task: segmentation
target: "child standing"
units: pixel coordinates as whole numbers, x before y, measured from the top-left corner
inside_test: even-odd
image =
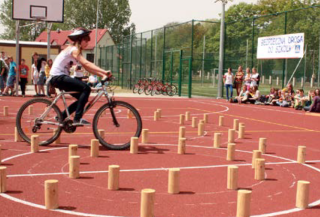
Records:
[[[26,85],[28,81],[27,79],[28,79],[29,68],[26,64],[25,66],[25,60],[23,59],[22,58],[21,63],[19,67],[19,83],[21,88],[22,96],[22,97],[26,97],[25,96]]]

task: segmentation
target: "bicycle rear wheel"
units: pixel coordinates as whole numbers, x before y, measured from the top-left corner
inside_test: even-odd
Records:
[[[135,84],[133,88],[133,93],[138,93],[138,92],[140,85],[139,84]]]
[[[109,103],[102,106],[97,112],[94,117],[93,122],[93,131],[95,136],[100,142],[104,146],[110,149],[115,150],[122,150],[126,149],[130,147],[130,143],[131,137],[139,137],[141,133],[142,127],[142,121],[139,112],[131,105],[125,102],[119,101],[113,101],[112,104]],[[105,134],[104,136],[100,136],[99,130],[104,130]]]
[[[29,101],[22,105],[18,112],[16,120],[16,124],[19,135],[23,138],[26,142],[31,143],[31,135],[39,135],[39,145],[43,146],[47,146],[53,142],[58,138],[61,133],[62,129],[58,124],[62,122],[62,114],[59,108],[55,104],[48,111],[48,107],[53,103],[46,99],[33,99]],[[41,120],[41,115],[43,117]]]

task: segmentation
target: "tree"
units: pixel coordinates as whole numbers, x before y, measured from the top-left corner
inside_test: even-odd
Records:
[[[99,17],[98,28],[107,28],[116,43],[120,43],[123,37],[135,31],[135,23],[129,24],[131,13],[130,5],[128,0],[99,0]],[[96,13],[98,0],[87,1],[79,0],[65,0],[64,15],[64,23],[55,23],[52,28],[54,30],[58,29],[69,30],[74,28],[81,27],[92,29],[96,28]],[[1,20],[1,24],[5,26],[6,32],[1,37],[5,39],[10,39],[14,38],[15,32],[15,28],[14,21],[11,20],[11,8],[12,0],[5,0],[1,7],[1,12],[0,16]],[[43,28],[27,27],[22,29],[21,40],[33,40],[45,29]],[[31,22],[21,21],[21,25]],[[30,34],[30,32],[35,34]]]

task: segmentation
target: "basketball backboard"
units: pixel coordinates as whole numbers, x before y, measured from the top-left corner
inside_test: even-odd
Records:
[[[41,21],[52,22],[56,22],[63,23],[64,21],[64,0],[12,0],[12,19],[16,20]]]

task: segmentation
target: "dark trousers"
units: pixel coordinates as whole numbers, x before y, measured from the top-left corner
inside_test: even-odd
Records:
[[[20,78],[20,83],[19,81],[20,84],[22,95],[25,95],[26,86],[27,82],[27,78]]]
[[[66,75],[62,75],[60,76],[56,76],[51,79],[50,83],[55,87],[68,92],[69,91],[75,91],[80,93],[71,94],[74,98],[78,99],[78,100],[71,104],[68,108],[69,113],[71,114],[76,111],[75,115],[74,120],[79,120],[82,118],[84,109],[90,95],[91,89],[90,87],[81,81],[72,78]],[[67,115],[66,111],[63,111],[63,118],[64,120],[67,116]]]

